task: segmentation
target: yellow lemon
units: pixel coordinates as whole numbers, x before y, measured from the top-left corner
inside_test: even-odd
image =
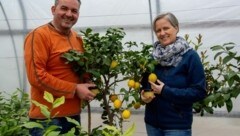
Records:
[[[100,93],[99,89],[95,88],[96,89],[91,89],[91,93],[92,92],[96,95]]]
[[[109,97],[109,98],[113,103],[117,98],[118,100],[118,96],[115,94],[111,94]]]
[[[117,109],[121,108],[122,104],[121,100],[117,99],[114,101],[114,108]]]
[[[125,119],[129,119],[131,115],[131,112],[129,110],[125,109],[122,113],[122,118]]]
[[[128,81],[128,87],[130,88],[134,88],[135,85],[135,81],[131,79],[131,80]]]
[[[155,94],[151,91],[146,91],[148,92],[144,92],[143,96],[146,98],[153,97],[154,95]]]
[[[136,102],[135,104],[134,102],[134,107],[135,109],[139,109],[141,105],[140,102]]]
[[[140,83],[139,82],[135,82],[134,89],[136,89],[136,90],[140,88]]]
[[[148,77],[148,80],[154,83],[157,81],[157,77],[155,73],[151,73]]]
[[[115,68],[118,64],[118,62],[114,60],[113,60],[110,65],[111,70],[112,69]]]

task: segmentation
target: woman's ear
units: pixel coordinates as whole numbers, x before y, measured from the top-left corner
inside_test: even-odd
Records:
[[[175,29],[177,30],[177,34],[179,31],[179,27],[175,27]]]

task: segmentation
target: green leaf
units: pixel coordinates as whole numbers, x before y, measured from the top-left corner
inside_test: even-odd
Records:
[[[74,134],[76,130],[75,130],[74,126],[72,129],[71,127],[71,131],[70,129],[66,134],[63,135],[66,136],[75,136],[75,134]]]
[[[90,70],[87,72],[91,73],[96,77],[100,77],[102,75],[98,72],[93,70]]]
[[[74,119],[67,117],[66,116],[67,121],[76,125],[76,126],[80,126],[80,123]]]
[[[53,103],[54,99],[52,94],[46,91],[44,91],[44,99],[48,101],[49,103]]]
[[[47,110],[49,109],[45,107],[41,107],[40,106],[41,112],[45,117],[50,118],[50,114],[52,114]]]
[[[59,136],[60,132],[61,131],[52,131],[47,134],[42,135],[44,136]]]
[[[235,45],[235,43],[231,42],[227,43],[224,43],[223,46],[231,45]]]
[[[231,92],[231,96],[235,98],[237,98],[240,93],[240,89],[237,88],[237,89],[232,90]]]
[[[227,81],[229,86],[230,88],[233,84],[235,80],[232,78],[231,78]]]
[[[116,128],[115,126],[106,125],[106,126],[105,125],[103,130],[103,134],[105,134],[106,136],[115,136],[115,135],[121,135],[121,132],[120,132],[121,131]],[[108,130],[107,132],[106,130]],[[110,132],[109,131],[110,130]],[[105,129],[106,128],[106,129]],[[110,132],[111,132],[111,133]],[[110,135],[109,134],[110,134]]]
[[[61,127],[58,126],[56,125],[52,125],[47,128],[46,129],[44,135],[47,136],[58,136],[58,134],[61,132],[59,131],[54,131]],[[55,135],[56,133],[57,135]]]
[[[223,50],[225,49],[220,45],[214,45],[216,46],[212,46],[211,48],[213,51],[220,50],[220,49]]]
[[[60,106],[61,105],[65,103],[65,97],[63,96],[61,97],[56,99],[53,104],[53,109]]]
[[[228,112],[232,112],[231,111],[233,107],[233,104],[231,99],[230,98],[227,102],[226,100],[226,107]]]
[[[150,64],[152,63],[149,64],[146,66],[149,71],[152,72],[153,72],[155,68],[154,64]]]
[[[86,33],[87,34],[91,33],[92,31],[92,29],[91,28],[87,28]]]
[[[28,122],[22,125],[22,126],[29,129],[37,127],[35,128],[39,128],[44,129],[43,125],[41,123],[33,122]]]
[[[208,95],[203,101],[205,105],[207,105],[215,99],[215,97],[212,93],[211,95]]]
[[[126,130],[126,132],[124,132],[123,136],[133,136],[134,133],[136,129],[136,127],[134,123],[131,127]]]
[[[48,111],[48,107],[42,104],[41,104],[34,100],[32,100],[32,103],[39,107],[41,110],[41,112],[45,117],[50,118],[50,112]]]
[[[223,60],[223,64],[229,63],[228,62],[232,59],[234,58],[230,56],[226,56]]]
[[[75,56],[73,56],[74,61],[79,61],[81,59],[79,57]]]
[[[223,51],[222,51],[217,53],[216,53],[214,57],[214,60],[217,60],[215,59],[223,53]]]
[[[226,51],[227,49],[228,51],[234,48],[234,46],[229,46],[231,47],[226,47]]]
[[[213,114],[213,108],[209,107],[204,107],[204,110],[209,113],[212,114]]]
[[[226,94],[224,95],[223,96],[224,100],[230,100],[228,99],[232,96],[230,94]]]
[[[34,100],[32,100],[32,103],[36,105],[38,107],[43,107],[47,109],[49,108],[45,105],[41,104],[38,102]]]

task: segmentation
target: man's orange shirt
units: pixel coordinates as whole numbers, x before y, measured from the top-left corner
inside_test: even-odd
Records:
[[[63,96],[65,96],[65,103],[59,107],[53,110],[51,115],[55,115],[58,111],[57,117],[71,116],[80,114],[81,108],[81,103],[80,99],[76,96],[75,91],[77,83],[81,83],[80,79],[72,69],[70,65],[66,64],[66,60],[60,57],[61,55],[71,49],[78,50],[79,52],[83,52],[83,43],[81,37],[78,36],[76,32],[72,31],[69,35],[64,35],[60,33],[50,24],[46,24],[34,30],[28,34],[25,40],[24,51],[24,56],[26,68],[27,75],[31,86],[31,99],[48,106],[50,108],[50,104],[43,97],[44,91],[50,92],[56,98]],[[40,108],[31,103],[29,114],[29,118],[40,119],[46,118],[41,114]]]

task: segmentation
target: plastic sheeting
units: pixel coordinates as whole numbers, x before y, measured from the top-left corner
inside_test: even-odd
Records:
[[[236,50],[239,50],[240,40],[239,36],[240,28],[240,0],[166,0],[82,0],[82,4],[80,10],[80,17],[77,23],[74,27],[77,31],[90,27],[101,33],[105,32],[106,28],[111,27],[123,27],[127,34],[124,40],[127,41],[134,41],[147,43],[151,43],[156,40],[151,30],[151,20],[158,14],[162,12],[171,12],[175,14],[179,20],[180,24],[180,30],[179,35],[182,36],[189,33],[191,39],[193,39],[199,34],[203,35],[203,49],[207,49],[211,46],[217,44],[222,44],[228,42],[233,42],[237,44]],[[0,0],[0,39],[1,43],[0,58],[0,91],[12,91],[21,88],[27,90],[29,86],[25,74],[23,58],[23,42],[26,33],[36,27],[51,21],[52,15],[50,9],[54,2],[54,0]]]

